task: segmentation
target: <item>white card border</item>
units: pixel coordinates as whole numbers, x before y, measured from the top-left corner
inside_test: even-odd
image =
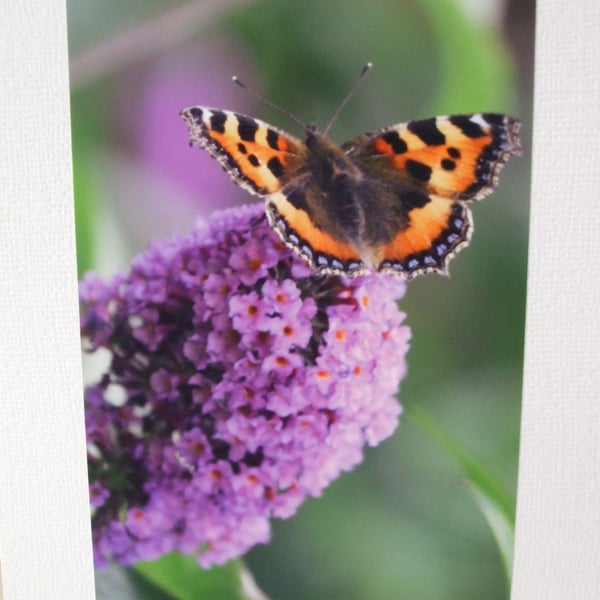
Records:
[[[76,600],[94,599],[86,481],[77,312],[70,150],[65,4],[61,1],[5,0],[0,7],[0,54],[3,58],[2,91],[0,95],[1,143],[0,255],[5,266],[0,297],[0,373],[2,384],[0,408],[0,552],[5,600],[57,597]],[[600,130],[600,78],[597,71],[600,7],[597,0],[581,0],[571,9],[560,0],[539,0],[537,6],[534,147],[524,390],[513,599],[590,598],[600,595],[600,531],[598,495],[600,491],[600,367],[598,363],[600,276],[598,259],[600,158],[596,139]]]
[[[5,600],[32,600],[37,599],[86,600],[95,598],[92,562],[83,414],[72,186],[66,14],[65,1],[5,0],[0,5],[0,122],[0,256],[3,264],[0,286],[0,384],[0,557]]]
[[[560,0],[542,0],[537,3],[532,186],[523,401],[518,487],[516,542],[512,600],[583,598],[600,598],[600,316],[600,263],[598,259],[600,224],[600,156],[598,138],[600,127],[600,73],[598,67],[600,28],[600,3],[596,0],[580,0],[569,7]]]

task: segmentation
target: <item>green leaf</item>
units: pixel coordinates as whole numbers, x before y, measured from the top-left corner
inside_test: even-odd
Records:
[[[466,487],[484,515],[496,539],[504,566],[508,581],[510,582],[514,541],[515,511],[515,502],[498,478],[487,465],[477,459],[446,431],[435,422],[432,417],[419,407],[412,406],[406,411],[407,417],[441,446],[447,454],[457,462],[464,472],[467,479]]]
[[[494,501],[491,497],[485,494],[480,487],[470,481],[465,485],[468,490],[484,515],[493,533],[500,552],[504,567],[507,580],[510,584],[511,578],[514,547],[514,520],[511,520],[501,509],[498,503]]]
[[[194,556],[188,556],[177,553],[171,553],[155,561],[138,563],[132,568],[133,572],[148,582],[153,586],[163,591],[165,600],[193,600],[218,598],[220,600],[267,600],[260,590],[253,589],[254,581],[242,561],[230,561],[225,565],[205,570],[199,566]]]

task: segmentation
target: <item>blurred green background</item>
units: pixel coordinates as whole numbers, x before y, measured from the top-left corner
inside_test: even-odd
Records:
[[[68,7],[71,70],[75,193],[80,274],[91,268],[107,276],[122,267],[152,239],[188,229],[193,218],[252,199],[233,185],[210,158],[188,148],[186,128],[177,113],[188,104],[211,105],[252,114],[302,137],[296,125],[230,83],[233,73],[303,121],[325,125],[367,60],[376,66],[337,121],[331,134],[338,143],[359,133],[395,123],[442,114],[493,111],[513,113],[523,120],[524,157],[513,159],[502,174],[498,191],[474,207],[475,234],[469,247],[451,263],[449,280],[432,274],[411,282],[402,305],[413,333],[408,372],[399,396],[405,408],[422,407],[473,455],[488,464],[513,495],[516,491],[526,278],[533,74],[534,1],[458,0],[349,0],[179,2],[70,0]],[[274,600],[319,598],[353,600],[507,598],[508,590],[500,556],[487,523],[463,484],[463,475],[457,463],[410,419],[404,417],[394,437],[368,452],[364,464],[329,487],[322,498],[308,500],[293,519],[273,522],[273,542],[252,550],[245,560],[261,588]]]

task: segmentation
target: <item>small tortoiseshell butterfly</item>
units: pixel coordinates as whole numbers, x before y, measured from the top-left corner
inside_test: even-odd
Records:
[[[507,115],[488,113],[438,117],[399,124],[355,137],[338,147],[312,124],[305,125],[305,142],[257,119],[221,109],[193,106],[180,112],[190,130],[190,144],[204,148],[219,162],[238,185],[255,195],[267,198],[266,213],[270,224],[286,245],[305,258],[316,272],[353,276],[372,271],[395,274],[409,278],[431,271],[447,274],[447,263],[460,250],[468,245],[473,228],[468,203],[482,198],[492,192],[498,181],[498,174],[510,156],[520,155],[519,120]]]

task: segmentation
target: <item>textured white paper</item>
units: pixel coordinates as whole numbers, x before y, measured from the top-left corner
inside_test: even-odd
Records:
[[[86,600],[94,598],[82,396],[71,173],[68,80],[65,6],[63,0],[1,0],[0,5],[0,205],[0,453],[0,557],[5,600]]]
[[[1,0],[0,7],[0,255],[3,265],[0,287],[0,557],[5,600],[87,600],[93,598],[93,587],[82,411],[70,159],[65,4],[60,0]],[[567,4],[560,0],[538,1],[533,179],[525,374],[513,600],[600,598],[600,262],[600,156],[597,139],[600,131],[600,75],[599,70],[600,2],[591,0]]]
[[[600,598],[600,156],[598,140],[600,125],[600,1],[582,0],[569,4],[559,0],[541,0],[537,6],[532,201],[526,329],[525,370],[518,491],[516,545],[512,599],[517,600],[567,600]]]

